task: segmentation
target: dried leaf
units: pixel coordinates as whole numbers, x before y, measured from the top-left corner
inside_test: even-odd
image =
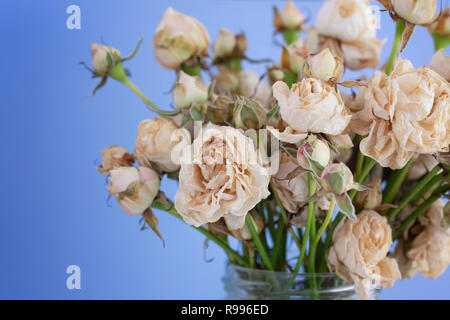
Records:
[[[402,35],[401,46],[400,44],[399,54],[404,50],[413,32],[416,25],[405,21],[406,25],[406,26]]]
[[[165,242],[159,230],[158,224],[158,220],[156,216],[155,216],[153,212],[149,207],[143,214],[144,219],[147,224],[156,235],[161,239],[163,246],[164,248],[165,246]]]

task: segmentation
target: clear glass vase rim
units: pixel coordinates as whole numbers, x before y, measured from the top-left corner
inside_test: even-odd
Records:
[[[301,272],[294,274],[293,272],[279,271],[274,271],[263,269],[248,268],[246,267],[236,265],[228,263],[226,267],[228,268],[232,268],[237,270],[253,272],[257,272],[263,274],[269,274],[288,275],[292,275],[298,277],[339,277],[336,273],[330,272],[309,273],[305,272]]]

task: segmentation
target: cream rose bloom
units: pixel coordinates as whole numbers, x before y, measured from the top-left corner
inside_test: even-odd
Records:
[[[184,62],[193,56],[198,55],[208,56],[207,50],[210,42],[209,36],[204,26],[199,21],[192,17],[180,13],[169,7],[163,15],[161,20],[158,25],[156,30],[156,34],[153,39],[153,47],[156,60],[162,66],[168,69],[176,69]]]
[[[266,170],[261,164],[252,140],[244,135],[238,130],[234,128],[208,124],[194,140],[192,144],[183,151],[183,157],[187,151],[191,152],[191,161],[182,161],[179,176],[179,188],[175,196],[175,207],[186,222],[197,227],[203,224],[214,222],[223,217],[229,229],[239,229],[244,226],[246,214],[258,203],[269,195],[268,186],[270,178]]]
[[[444,49],[440,49],[442,50],[437,51],[433,56],[429,66],[432,70],[436,72],[449,82],[450,80],[450,56],[444,54]]]
[[[281,152],[278,171],[272,177],[272,185],[275,189],[281,201],[284,208],[289,212],[296,213],[300,207],[304,205],[308,200],[308,181],[307,174],[309,173],[298,165],[296,159],[284,152]]]
[[[386,218],[371,210],[366,210],[358,214],[356,222],[345,218],[338,225],[333,234],[333,243],[329,251],[327,260],[330,271],[335,272],[348,281],[354,283],[356,290],[361,298],[366,299],[370,298],[370,291],[375,285],[387,288],[392,286],[395,280],[401,277],[396,261],[387,257],[387,254],[392,243],[391,230]]]
[[[422,273],[425,277],[435,278],[442,274],[450,263],[450,229],[444,220],[443,216],[444,202],[439,199],[432,204],[425,214],[419,217],[419,221],[424,227],[423,231],[410,243],[405,240],[401,240],[396,248],[395,255],[398,259],[401,272],[404,278],[410,278],[418,273]]]
[[[316,27],[320,34],[346,41],[358,40],[364,38],[374,38],[376,30],[376,18],[370,8],[370,4],[368,0],[335,0],[333,1],[325,1],[318,14],[316,20]]]
[[[446,152],[450,143],[450,90],[449,83],[433,71],[425,67],[416,70],[408,60],[400,60],[396,64],[391,75],[387,76],[378,70],[369,81],[369,87],[366,92],[364,109],[358,113],[358,118],[363,121],[363,125],[356,126],[352,123],[352,129],[357,133],[364,135],[368,133],[368,137],[362,140],[360,146],[362,153],[373,158],[384,167],[389,167],[393,169],[399,169],[403,167],[414,153],[424,153],[428,154],[440,151]]]
[[[298,83],[292,85],[291,91],[285,82],[277,81],[273,86],[273,94],[279,104],[281,117],[290,127],[299,132],[308,132],[321,133],[333,135],[339,135],[345,130],[350,121],[351,116],[344,104],[342,99],[336,90],[324,82],[317,79],[307,78]]]
[[[177,171],[180,167],[180,165],[172,161],[172,151],[180,144],[185,144],[186,142],[182,136],[177,136],[175,140],[174,137],[179,130],[173,121],[169,119],[156,117],[156,118],[144,120],[139,123],[138,132],[135,145],[135,152],[134,154],[140,165],[154,168],[160,171],[169,172]]]

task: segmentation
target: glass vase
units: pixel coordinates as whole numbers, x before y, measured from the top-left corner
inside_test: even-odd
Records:
[[[358,300],[358,296],[352,284],[345,281],[334,273],[301,273],[294,275],[289,272],[274,272],[266,270],[255,269],[251,269],[229,264],[226,268],[225,274],[223,278],[224,287],[226,292],[226,299],[239,300],[342,300]],[[374,288],[371,293],[371,298],[376,299],[380,291]]]

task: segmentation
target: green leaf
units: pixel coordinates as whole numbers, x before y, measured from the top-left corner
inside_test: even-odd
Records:
[[[305,151],[304,153],[305,157],[307,160],[310,167],[314,174],[315,175],[319,178],[321,173],[324,169],[324,167],[318,162],[312,159],[311,155],[307,152]]]
[[[335,195],[336,197],[336,202],[339,209],[342,213],[350,219],[352,220],[356,220],[355,209],[351,200],[347,193],[344,193],[339,195]]]

